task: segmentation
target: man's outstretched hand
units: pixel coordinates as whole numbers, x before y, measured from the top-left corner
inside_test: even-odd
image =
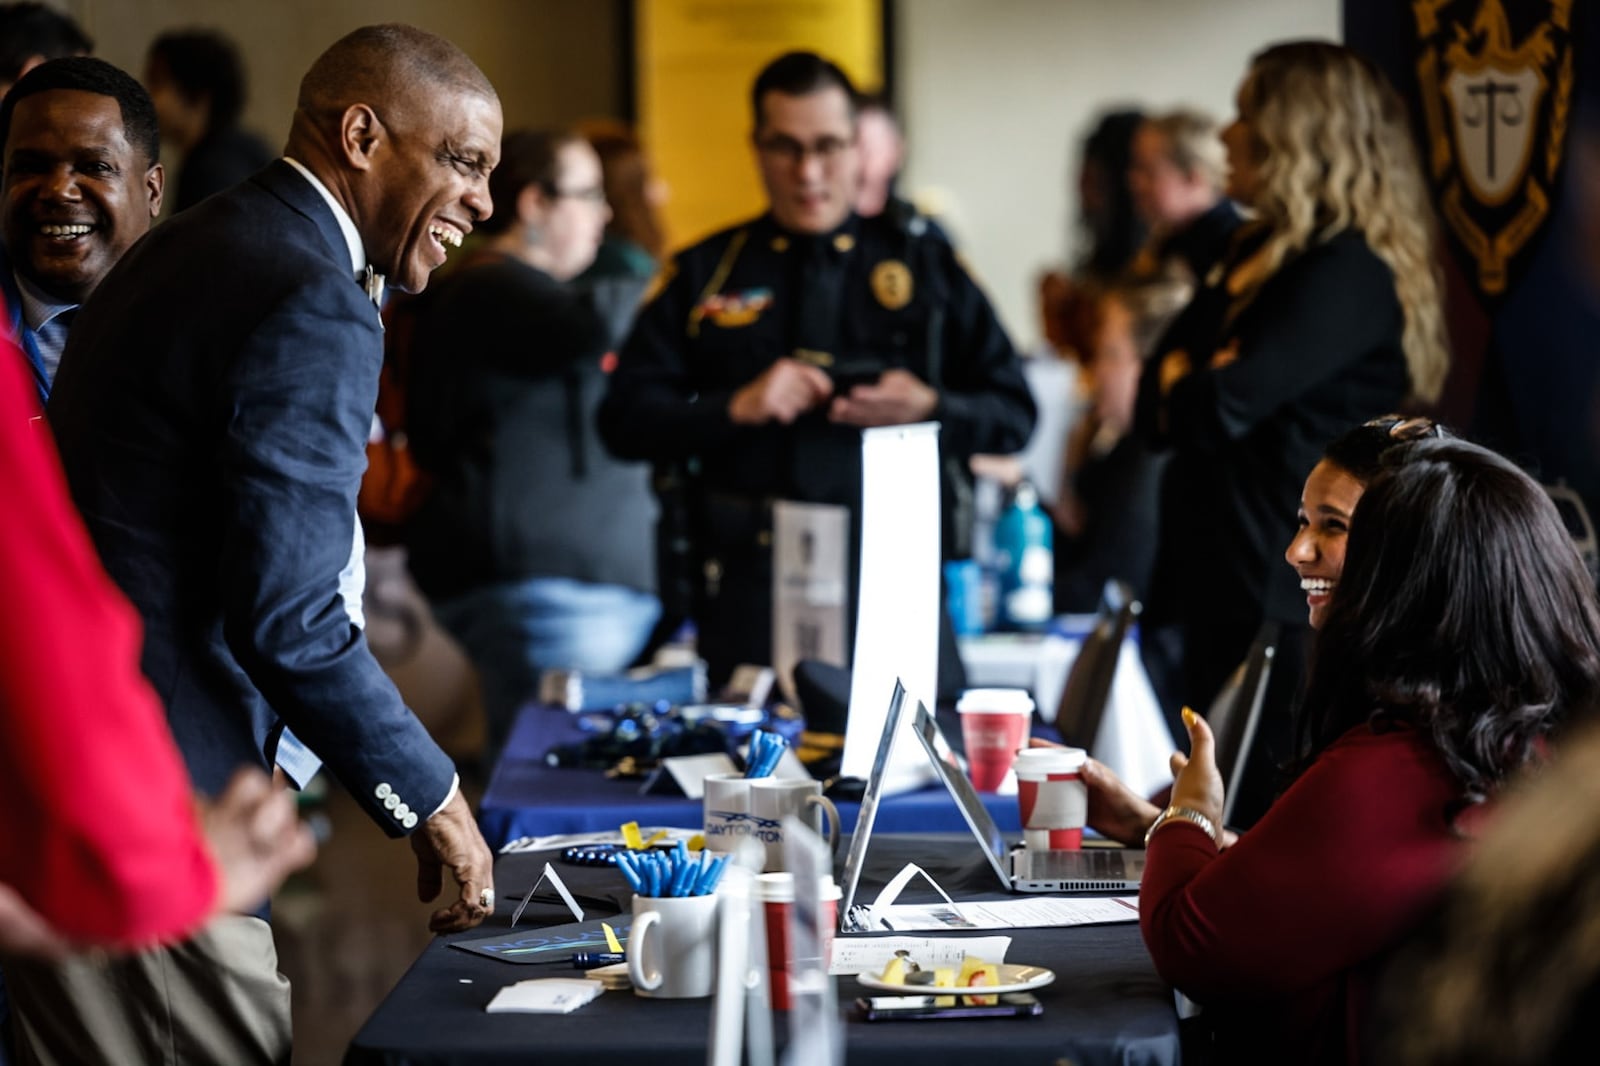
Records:
[[[466,801],[458,791],[449,803],[414,832],[409,839],[418,859],[418,896],[421,901],[430,902],[439,896],[443,888],[443,872],[447,867],[460,889],[458,897],[448,906],[435,911],[428,926],[435,933],[459,932],[477,926],[493,913],[492,853],[480,834]]]

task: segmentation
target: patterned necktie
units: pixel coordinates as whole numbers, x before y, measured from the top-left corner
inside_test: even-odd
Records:
[[[62,354],[66,345],[72,323],[78,311],[76,306],[61,311],[40,327],[36,334],[37,344],[47,379],[53,383],[56,376]]]

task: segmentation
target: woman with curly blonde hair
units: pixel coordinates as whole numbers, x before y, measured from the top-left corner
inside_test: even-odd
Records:
[[[1228,194],[1254,216],[1236,235],[1229,252],[1157,346],[1142,381],[1138,425],[1148,442],[1173,451],[1163,486],[1160,542],[1146,620],[1146,662],[1171,714],[1180,706],[1208,707],[1265,622],[1277,623],[1280,637],[1262,724],[1238,807],[1241,825],[1253,821],[1271,800],[1278,763],[1292,755],[1291,710],[1298,692],[1306,637],[1306,591],[1278,559],[1292,533],[1300,487],[1327,442],[1353,423],[1439,396],[1448,365],[1431,207],[1401,100],[1372,64],[1340,44],[1307,41],[1278,44],[1255,56],[1237,94],[1238,117],[1221,133],[1228,161]]]
[[[1277,271],[1287,259],[1345,230],[1358,230],[1373,253],[1389,267],[1405,319],[1403,343],[1413,399],[1431,403],[1438,398],[1449,365],[1441,300],[1442,281],[1436,259],[1433,212],[1401,100],[1370,61],[1341,46],[1319,42],[1294,42],[1269,48],[1257,57],[1239,92],[1240,121],[1232,127],[1232,138],[1246,137],[1244,150],[1259,160],[1248,202],[1270,234],[1258,254],[1256,286]]]

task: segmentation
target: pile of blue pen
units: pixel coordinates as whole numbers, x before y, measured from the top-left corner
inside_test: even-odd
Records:
[[[757,729],[751,736],[746,759],[747,766],[745,774],[745,778],[761,778],[771,776],[788,745],[788,741],[780,735]]]
[[[709,850],[702,851],[698,862],[691,859],[682,839],[674,851],[618,851],[614,863],[636,893],[647,898],[702,896],[714,892],[728,859],[727,855],[713,856]]]

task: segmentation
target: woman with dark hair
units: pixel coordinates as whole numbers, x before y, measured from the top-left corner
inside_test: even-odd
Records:
[[[486,765],[492,765],[520,706],[537,695],[540,674],[549,668],[618,673],[638,656],[657,619],[652,531],[655,518],[646,465],[615,461],[597,439],[594,414],[605,391],[613,337],[591,294],[568,284],[592,263],[608,214],[597,155],[584,139],[572,133],[514,132],[504,138],[500,163],[489,177],[494,213],[478,226],[489,235],[482,250],[424,296],[414,337],[406,424],[417,463],[434,479],[434,488],[406,531],[410,569],[444,628],[460,641],[480,673],[487,721]]]
[[[1084,142],[1078,177],[1079,223],[1089,243],[1076,272],[1081,276],[1107,283],[1118,281],[1137,256],[1146,236],[1146,226],[1136,208],[1129,177],[1133,141],[1146,116],[1136,110],[1121,110],[1104,113]]]
[[[1309,627],[1320,630],[1333,589],[1338,582],[1344,566],[1346,542],[1353,513],[1368,484],[1376,477],[1385,458],[1397,444],[1427,438],[1442,438],[1449,435],[1430,418],[1387,415],[1351,429],[1330,443],[1306,480],[1297,517],[1298,530],[1283,555],[1297,575],[1306,598]]]
[[[1329,443],[1305,482],[1298,517],[1298,530],[1283,556],[1298,574],[1306,599],[1309,627],[1319,629],[1325,616],[1327,604],[1343,570],[1349,529],[1354,511],[1368,484],[1376,477],[1388,457],[1401,463],[1409,453],[1401,447],[1415,440],[1448,438],[1450,434],[1429,418],[1389,414],[1350,429]],[[1139,847],[1162,808],[1134,792],[1100,762],[1087,759],[1082,776],[1089,791],[1088,825],[1102,835],[1130,847]],[[1263,754],[1255,756],[1262,762],[1261,779],[1272,782],[1272,772],[1280,769]],[[1292,731],[1287,720],[1282,724],[1286,751]]]
[[[1129,175],[1133,139],[1145,116],[1136,110],[1119,110],[1104,113],[1084,141],[1077,173],[1078,215],[1076,224],[1085,245],[1070,273],[1052,270],[1040,277],[1041,312],[1045,337],[1059,354],[1086,364],[1089,360],[1090,336],[1098,298],[1104,288],[1120,282],[1134,262],[1146,238],[1147,229],[1136,208]]]
[[[1592,718],[1600,697],[1600,616],[1592,584],[1548,496],[1538,484],[1500,456],[1460,440],[1421,440],[1390,452],[1354,511],[1345,563],[1316,642],[1303,722],[1303,763],[1295,781],[1253,829],[1223,851],[1219,828],[1224,792],[1205,721],[1186,714],[1193,754],[1174,757],[1173,798],[1149,831],[1139,909],[1146,944],[1161,975],[1205,1007],[1222,1061],[1353,1062],[1373,980],[1390,954],[1437,901],[1486,809],[1510,774],[1537,760],[1570,721]]]
[[[148,52],[144,80],[156,109],[162,137],[179,158],[172,210],[180,211],[253,175],[273,159],[274,154],[260,138],[238,126],[247,97],[245,71],[235,45],[220,33],[206,30],[189,30],[164,33],[153,42]]]

